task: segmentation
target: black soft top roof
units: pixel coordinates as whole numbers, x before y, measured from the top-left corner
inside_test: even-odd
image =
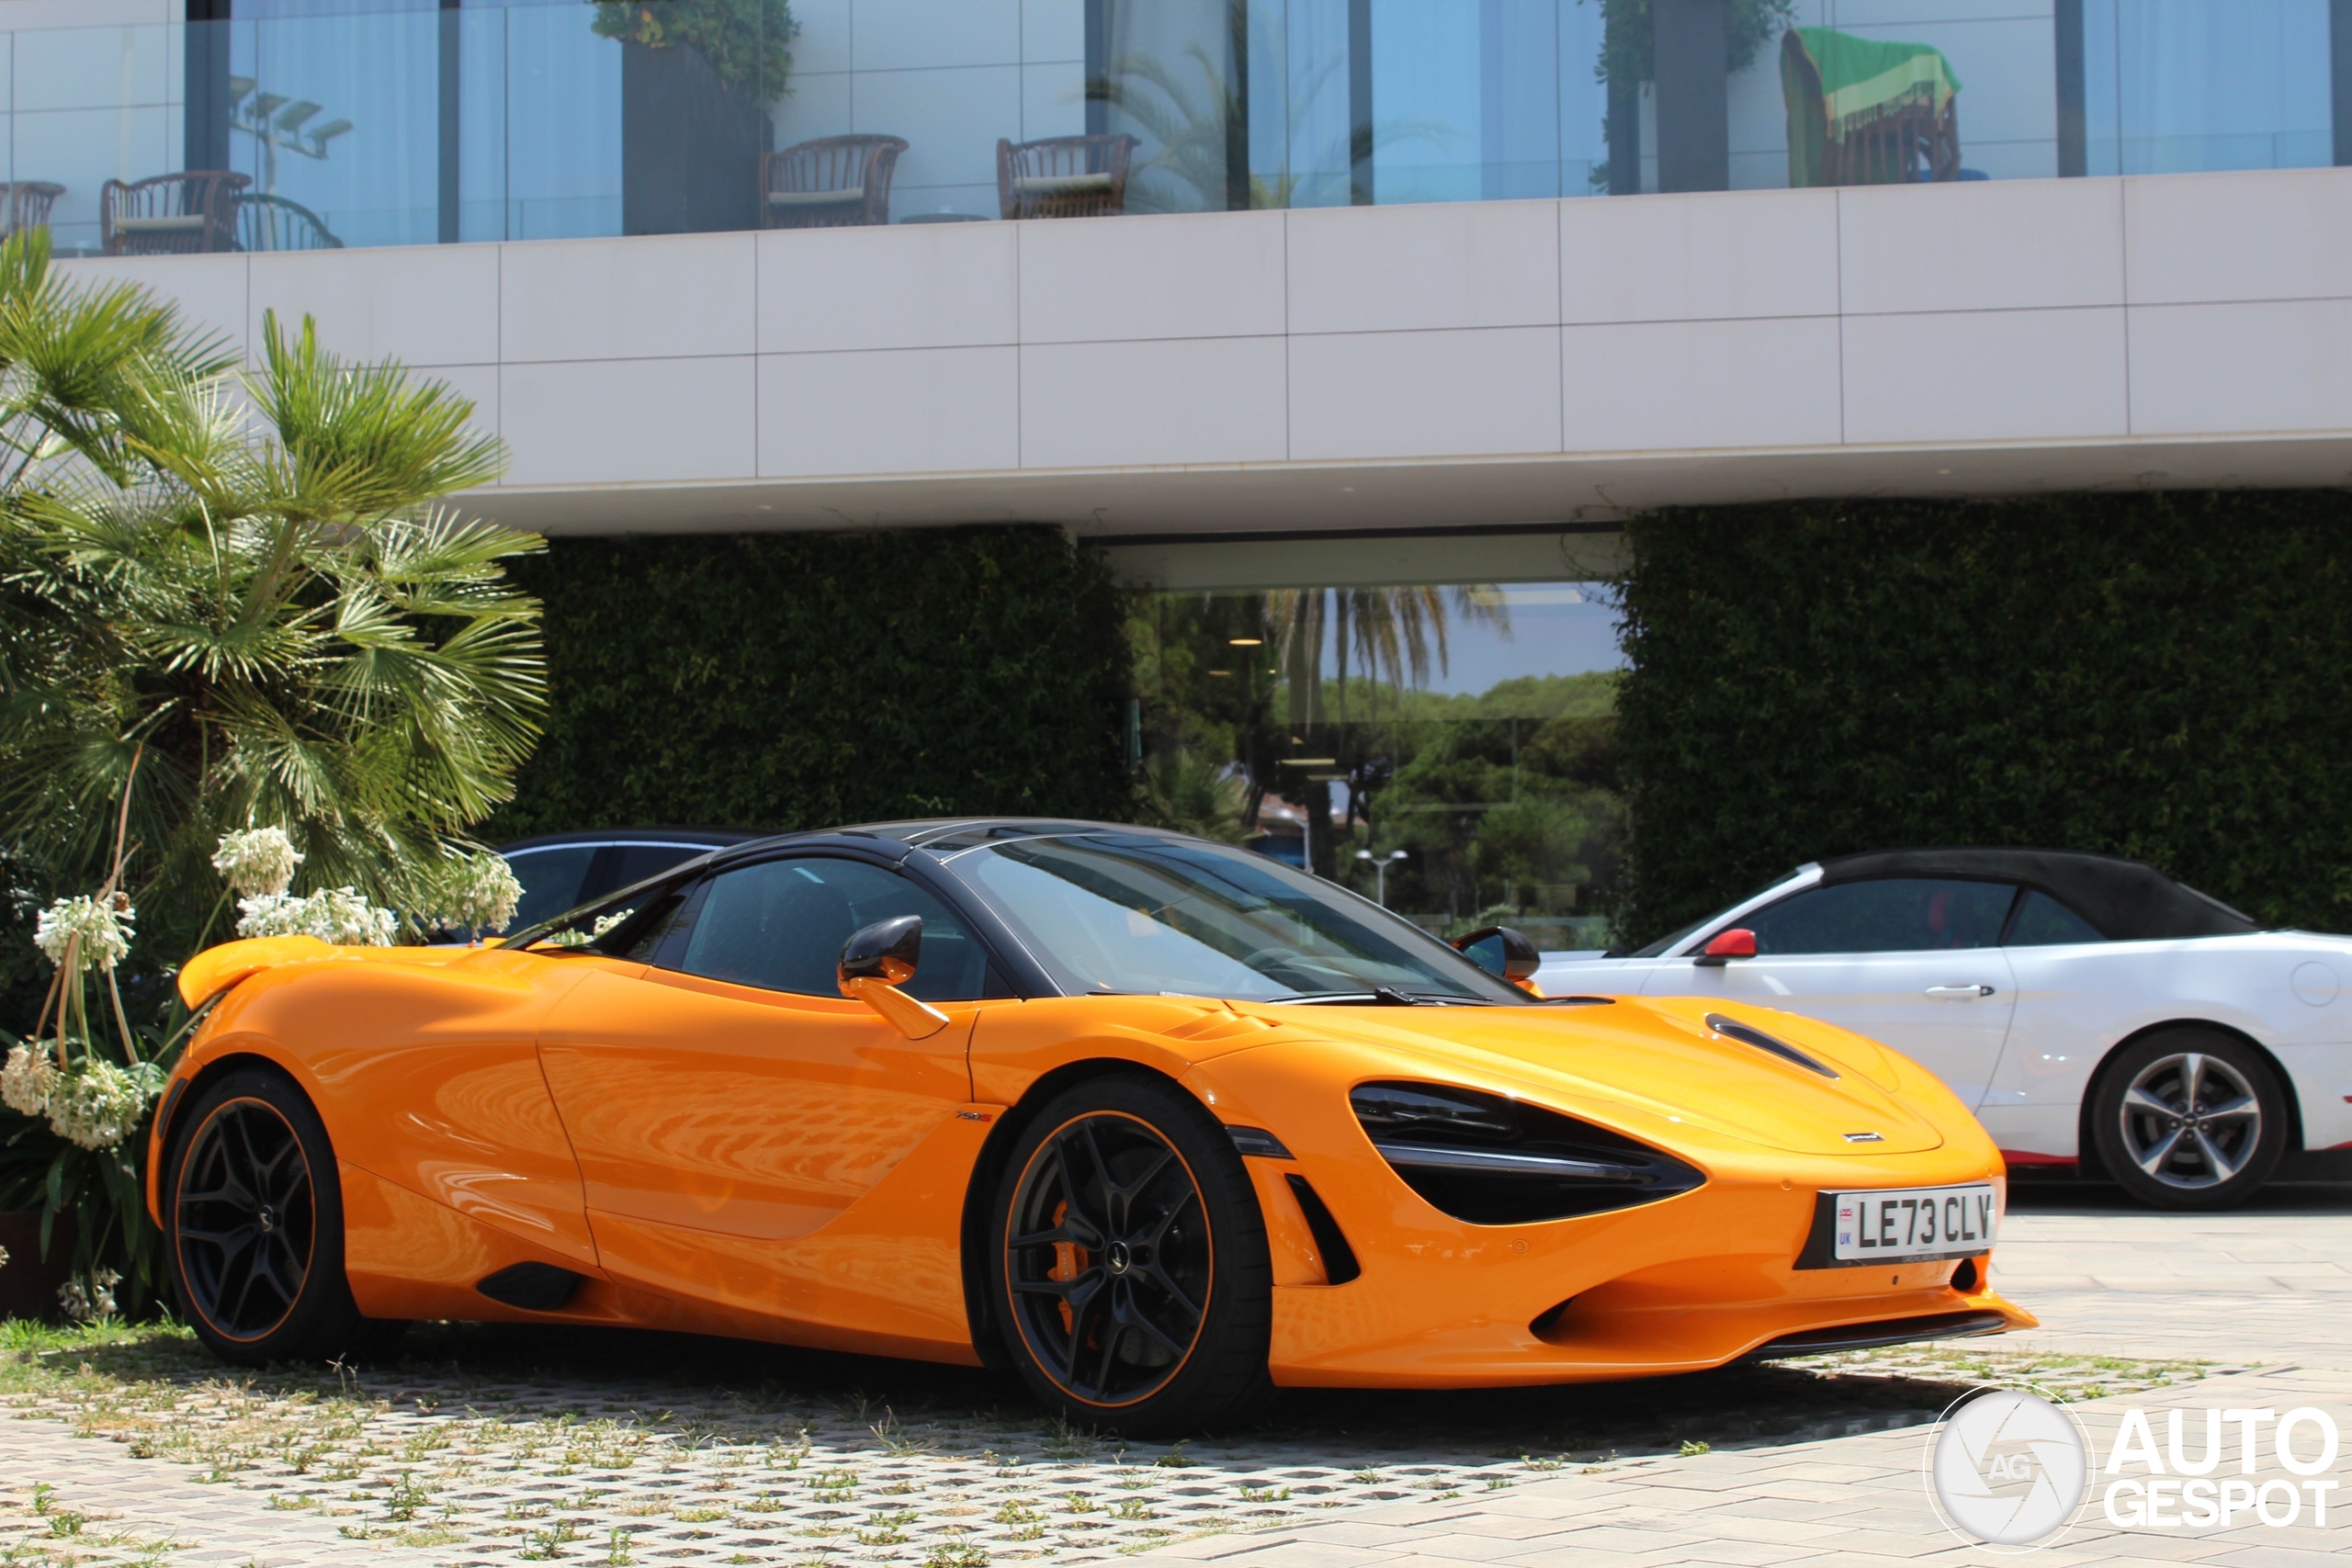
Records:
[[[2242,934],[2261,929],[2250,918],[2177,882],[2146,863],[2118,857],[2072,851],[1961,847],[1865,852],[1821,860],[1824,885],[1905,876],[2011,881],[2041,890],[2070,908],[2111,941],[2149,940]]]

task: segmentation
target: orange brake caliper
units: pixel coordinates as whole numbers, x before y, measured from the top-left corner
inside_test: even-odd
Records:
[[[1078,1278],[1088,1263],[1088,1254],[1074,1242],[1062,1241],[1054,1243],[1056,1263],[1046,1277],[1057,1282],[1067,1283]],[[1066,1334],[1074,1332],[1074,1318],[1069,1303],[1063,1301],[1057,1304]],[[1053,1224],[1057,1227],[1064,1224],[1068,1212],[1068,1203],[1064,1201],[1057,1204],[1053,1216]]]

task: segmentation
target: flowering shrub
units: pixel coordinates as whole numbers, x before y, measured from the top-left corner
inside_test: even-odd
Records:
[[[56,1079],[60,1077],[45,1048],[19,1043],[9,1051],[5,1066],[0,1068],[0,1100],[11,1110],[27,1116],[45,1115]]]
[[[290,839],[282,828],[267,827],[222,834],[210,863],[239,897],[285,895],[299,864],[307,857],[295,850]]]
[[[59,1287],[58,1296],[61,1306],[68,1319],[78,1324],[94,1323],[118,1315],[119,1309],[114,1289],[120,1281],[120,1275],[110,1269],[100,1269],[90,1272],[77,1274]]]
[[[78,963],[102,972],[110,971],[128,953],[135,913],[126,897],[117,894],[104,900],[85,896],[56,900],[38,917],[35,943],[52,963],[63,966],[78,943]]]
[[[22,1115],[45,1117],[54,1134],[79,1147],[96,1152],[119,1145],[136,1127],[159,1091],[164,1075],[153,1065],[142,1062],[127,1068],[92,1055],[62,1070],[50,1060],[46,1047],[18,1043],[10,1050],[5,1067],[0,1067],[0,1100]]]
[[[448,861],[434,889],[434,908],[425,913],[435,923],[473,932],[503,931],[512,919],[524,889],[505,860],[494,852],[485,852]]]
[[[345,886],[300,897],[266,893],[241,899],[237,935],[247,938],[307,934],[338,946],[390,945],[398,925],[393,912],[373,905],[353,887]]]

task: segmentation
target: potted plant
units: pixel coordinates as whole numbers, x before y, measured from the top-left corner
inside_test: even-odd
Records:
[[[622,86],[623,233],[632,234],[717,231],[757,227],[759,157],[771,147],[773,130],[766,108],[782,95],[791,63],[790,39],[798,29],[786,0],[595,0],[594,32],[619,40],[624,47]]]

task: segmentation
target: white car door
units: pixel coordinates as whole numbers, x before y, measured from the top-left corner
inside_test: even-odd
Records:
[[[1900,1051],[1933,1071],[1972,1109],[1981,1103],[1998,1065],[2014,1007],[2014,977],[1998,939],[2016,891],[2009,884],[1953,879],[1890,878],[1810,887],[1738,919],[1757,936],[1758,954],[1713,966],[1680,959],[1661,969],[1645,988],[1645,994],[1713,996],[1781,1009],[1840,1025]]]

